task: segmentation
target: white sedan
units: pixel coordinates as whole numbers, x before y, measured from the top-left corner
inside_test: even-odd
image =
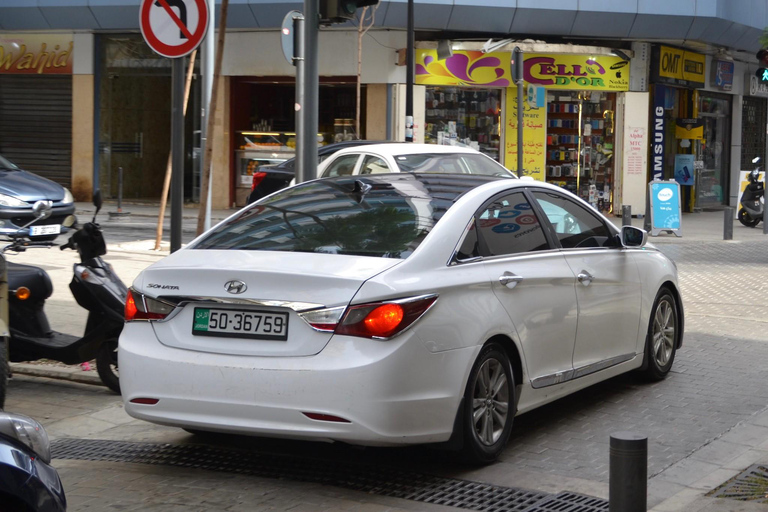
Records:
[[[314,180],[276,193],[231,216],[181,250],[143,271],[133,284],[126,307],[126,324],[119,341],[121,385],[126,411],[133,417],[195,431],[210,431],[376,445],[450,442],[472,460],[490,462],[504,449],[515,416],[618,374],[639,369],[655,380],[667,376],[683,337],[683,310],[675,264],[646,242],[646,232],[629,226],[618,229],[586,203],[558,187],[531,181],[470,175],[402,173]]]
[[[469,147],[426,144],[394,143],[358,146],[342,149],[318,165],[317,177],[332,177],[348,175],[362,175],[407,172],[463,174],[476,174],[506,177],[516,177],[513,173],[491,158]]]

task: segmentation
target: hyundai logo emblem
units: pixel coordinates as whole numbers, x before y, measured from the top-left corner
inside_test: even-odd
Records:
[[[239,294],[243,293],[247,290],[247,286],[244,282],[237,280],[232,280],[225,283],[225,289],[228,293],[235,294]]]

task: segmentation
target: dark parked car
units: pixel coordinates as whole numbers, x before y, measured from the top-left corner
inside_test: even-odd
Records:
[[[0,512],[64,512],[66,508],[66,498],[60,478],[55,468],[50,465],[51,456],[49,439],[42,425],[35,420],[26,416],[0,411]]]
[[[292,158],[278,164],[259,167],[259,170],[253,174],[253,178],[251,192],[247,199],[247,204],[250,204],[261,198],[288,186],[295,176],[296,158]],[[328,144],[318,148],[318,163],[320,163],[339,150],[355,146],[385,143],[389,141],[359,140],[352,140]]]
[[[39,200],[51,201],[53,207],[51,216],[44,220],[36,222],[32,227],[23,229],[20,234],[27,235],[34,239],[42,240],[46,239],[51,240],[56,238],[59,234],[68,232],[69,228],[65,226],[67,217],[74,214],[75,208],[73,197],[69,190],[52,181],[21,169],[10,161],[0,156],[0,235],[13,235],[26,225],[35,219],[33,212],[33,204]]]

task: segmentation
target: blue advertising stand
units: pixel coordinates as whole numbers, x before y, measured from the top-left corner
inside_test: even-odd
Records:
[[[649,185],[650,217],[651,228],[650,232],[651,236],[657,236],[663,232],[670,232],[682,238],[681,225],[681,205],[680,186],[678,182],[674,181],[651,181]]]

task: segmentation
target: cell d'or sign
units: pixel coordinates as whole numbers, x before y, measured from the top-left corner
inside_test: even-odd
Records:
[[[652,181],[649,185],[649,194],[651,218],[651,236],[656,236],[663,232],[671,232],[678,236],[682,236],[681,227],[681,207],[680,184],[674,181]]]
[[[170,58],[177,58],[185,56],[197,48],[206,34],[210,17],[206,0],[142,0],[139,17],[141,32],[146,42],[154,51],[162,56]]]

